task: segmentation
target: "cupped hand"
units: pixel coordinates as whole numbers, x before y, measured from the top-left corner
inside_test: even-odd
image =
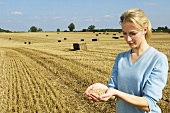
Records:
[[[112,88],[108,88],[105,94],[101,95],[100,95],[99,99],[101,100],[99,101],[104,101],[105,102],[110,99],[115,99],[116,92],[115,94],[116,90]]]
[[[85,92],[88,97],[89,100],[91,100],[91,102],[96,102],[100,101],[100,95],[103,95],[108,88],[106,85],[100,83],[96,83],[94,84],[93,84],[87,88]]]

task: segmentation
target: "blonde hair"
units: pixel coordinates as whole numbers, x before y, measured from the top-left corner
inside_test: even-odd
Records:
[[[146,33],[145,36],[146,41],[150,41],[149,40],[151,37],[152,33],[152,29],[150,21],[147,17],[145,13],[141,9],[137,8],[132,8],[134,9],[129,9],[122,14],[120,18],[120,23],[122,24],[124,22],[131,22],[138,26],[138,28],[143,29],[147,27],[148,28]]]

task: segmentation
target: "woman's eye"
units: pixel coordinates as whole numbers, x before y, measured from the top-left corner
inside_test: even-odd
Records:
[[[123,33],[123,35],[126,35],[128,33]]]
[[[136,35],[136,33],[130,33],[130,35]]]

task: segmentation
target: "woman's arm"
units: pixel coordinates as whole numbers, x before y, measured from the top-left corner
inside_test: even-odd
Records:
[[[140,97],[125,93],[120,91],[113,88],[109,88],[106,86],[102,84],[98,83],[94,84],[88,87],[86,91],[85,92],[91,102],[93,102],[104,101],[104,102],[110,99],[114,99],[116,97],[121,99],[129,104],[130,104],[138,108],[148,112],[149,110],[150,112],[149,106],[146,99],[144,97]],[[105,94],[101,95],[93,94],[95,93],[90,93],[91,89],[92,90],[94,89],[105,89],[107,90]]]
[[[122,92],[118,90],[115,90],[114,88],[115,94],[115,96],[119,98],[132,105],[138,108],[148,112],[150,111],[149,108],[149,106],[146,99],[143,97],[141,97],[137,96]]]

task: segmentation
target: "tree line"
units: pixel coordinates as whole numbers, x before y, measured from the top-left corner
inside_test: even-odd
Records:
[[[74,32],[72,31],[77,32],[120,32],[123,30],[119,29],[106,29],[108,28],[104,29],[95,29],[95,25],[90,25],[87,29],[83,29],[78,31],[73,31],[75,30],[75,26],[74,23],[70,23],[68,26],[68,29],[70,30],[65,30],[62,32]],[[166,26],[164,27],[159,27],[156,29],[152,29],[153,32],[169,32],[170,34],[170,29]],[[29,30],[27,31],[30,32],[43,32],[43,29],[41,28],[39,28],[35,26],[31,26]],[[9,30],[5,30],[0,28],[0,32],[13,32]],[[60,28],[57,28],[56,32],[60,32],[61,31]]]
[[[9,30],[5,30],[0,28],[0,32],[13,32]]]
[[[63,31],[66,32],[74,32],[72,31],[77,32],[120,32],[123,30],[121,29],[106,29],[108,28],[104,29],[95,29],[95,25],[90,25],[87,29],[83,29],[78,31],[74,31],[75,29],[75,27],[74,23],[70,23],[68,26],[69,31],[65,30]],[[164,27],[159,27],[156,29],[152,29],[153,32],[169,32],[170,34],[170,29],[166,26]],[[29,31],[30,32],[41,32],[44,31],[40,28],[38,28],[34,26],[32,26]],[[56,31],[59,32],[60,32],[60,30],[58,27]]]
[[[155,30],[158,32],[170,32],[170,29],[166,26],[164,27],[159,27]]]
[[[79,31],[73,31],[75,30],[75,26],[74,23],[70,23],[68,26],[68,29],[70,30],[65,30],[62,32],[74,32],[72,31],[77,32],[121,32],[121,29],[95,29],[95,26],[94,25],[90,25],[87,29],[83,29]],[[35,27],[37,26],[34,26],[30,27],[31,28],[27,31],[30,32],[42,32],[44,31],[40,28]],[[56,31],[59,32],[61,31],[58,27]]]

